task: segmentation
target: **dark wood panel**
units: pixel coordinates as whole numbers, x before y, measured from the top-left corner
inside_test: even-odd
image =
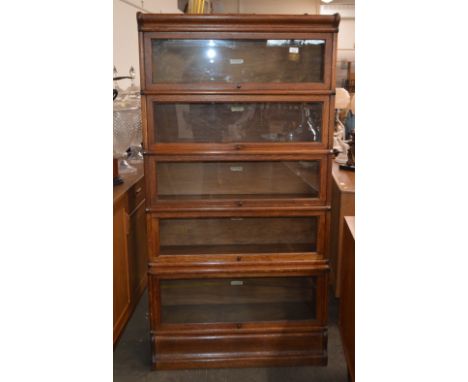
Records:
[[[311,205],[307,203],[299,203],[286,201],[282,203],[272,200],[265,200],[266,204],[251,204],[247,201],[241,205],[236,202],[222,203],[219,200],[216,208],[207,207],[205,204],[200,206],[191,204],[178,203],[178,205],[164,205],[161,203],[155,207],[147,206],[147,212],[160,217],[199,217],[222,216],[311,216],[326,212],[331,210],[331,206],[327,205]]]
[[[331,282],[335,292],[335,297],[340,297],[341,293],[342,256],[343,250],[343,236],[345,224],[344,216],[354,216],[355,213],[354,174],[344,170],[340,170],[337,164],[333,162],[332,202],[332,210],[331,245],[329,255],[331,270]]]
[[[114,188],[113,244],[113,299],[114,321],[114,335],[113,341],[115,346],[121,334],[132,314],[146,286],[147,280],[147,269],[148,265],[145,206],[145,195],[142,165],[137,165],[137,174],[123,174],[124,184]]]
[[[113,319],[114,327],[113,331],[114,343],[115,343],[123,328],[128,318],[130,310],[130,303],[131,293],[129,279],[128,257],[127,246],[127,231],[128,227],[127,216],[125,209],[126,198],[122,197],[114,206],[113,225]]]
[[[342,287],[341,292],[339,318],[339,325],[342,342],[349,373],[352,381],[355,382],[355,240],[354,217],[348,216],[345,219],[343,239],[343,253],[342,260],[341,285]]]
[[[292,244],[253,244],[241,245],[237,244],[229,245],[171,245],[161,246],[159,252],[159,256],[190,255],[196,254],[203,255],[216,255],[220,256],[232,254],[233,255],[243,255],[268,254],[302,253],[312,252],[316,252],[316,248],[315,244],[290,243]]]
[[[129,214],[132,214],[135,210],[145,199],[145,183],[144,178],[142,178],[136,182],[128,191],[127,194],[128,204],[128,208]]]
[[[207,265],[214,265],[218,264],[225,267],[229,267],[266,266],[270,265],[273,261],[278,265],[284,266],[298,264],[302,266],[313,265],[315,261],[323,259],[323,255],[316,252],[275,252],[261,253],[252,251],[251,253],[234,254],[219,252],[214,254],[208,253],[192,254],[164,255],[160,254],[159,256],[150,258],[150,265],[162,267],[180,266],[181,263],[188,263],[196,267],[204,267]]]
[[[130,224],[128,238],[129,267],[130,279],[130,284],[133,300],[139,300],[140,297],[146,286],[148,261],[147,252],[146,220],[144,204],[144,199],[129,217]]]
[[[183,14],[179,15],[153,14],[144,14],[138,11],[137,16],[138,30],[151,32],[158,30],[163,32],[168,31],[190,31],[192,35],[196,30],[215,30],[219,32],[224,31],[232,33],[246,31],[256,31],[264,32],[267,38],[272,36],[271,32],[286,31],[306,30],[308,31],[325,30],[328,32],[338,32],[338,27],[340,20],[339,14],[325,16],[309,15],[266,15],[245,14],[241,15],[231,14],[215,14],[195,15]]]
[[[320,365],[326,365],[327,361],[326,350],[326,328],[314,331],[287,333],[261,334],[244,334],[240,335],[235,332],[228,334],[206,336],[202,335],[194,336],[175,336],[160,334],[153,336],[155,355],[153,359],[153,368],[162,369],[204,367],[219,367],[299,365],[311,364]]]

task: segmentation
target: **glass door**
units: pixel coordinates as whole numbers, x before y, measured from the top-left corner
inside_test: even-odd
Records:
[[[159,33],[147,33],[145,39],[145,50],[150,53],[145,66],[147,87],[155,89],[170,88],[227,89],[267,89],[282,88],[292,85],[300,88],[319,89],[326,89],[330,81],[330,74],[327,63],[331,58],[332,43],[329,35],[323,33],[295,34],[276,33],[275,37],[264,33],[230,33],[219,34],[195,32],[184,36]]]
[[[328,125],[329,105],[328,96],[224,96],[220,95],[212,96],[205,95],[201,96],[186,95],[182,96],[148,96],[148,151],[163,152],[176,149],[191,152],[212,152],[213,150],[230,152],[266,150],[275,144],[275,151],[284,151],[297,152],[298,150],[325,149],[328,143]]]
[[[243,277],[200,279],[160,280],[161,311],[160,318],[162,324],[215,323],[235,323],[277,321],[314,321],[317,317],[317,281],[317,277]]]
[[[224,157],[222,161],[215,156],[188,156],[178,155],[176,159],[174,156],[147,156],[147,175],[153,180],[150,184],[150,201],[151,207],[159,208],[165,205],[181,204],[187,205],[213,205],[218,204],[229,207],[246,207],[250,205],[261,205],[278,202],[293,206],[297,204],[319,205],[324,203],[326,199],[326,184],[324,180],[328,159],[326,155],[315,155],[303,156],[298,159],[284,158],[277,156],[273,159],[258,155]]]

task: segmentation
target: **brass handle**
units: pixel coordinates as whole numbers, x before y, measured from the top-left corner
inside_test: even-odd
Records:
[[[135,192],[135,193],[139,193],[142,189],[142,187],[140,187],[136,189]]]

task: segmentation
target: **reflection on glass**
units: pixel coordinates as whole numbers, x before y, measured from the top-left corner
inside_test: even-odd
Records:
[[[180,280],[160,280],[161,306],[161,322],[170,324],[227,322],[234,323],[257,321],[312,320],[316,318],[316,279],[312,277],[269,277],[265,278],[206,279]]]
[[[325,40],[213,40],[191,39],[176,40],[152,39],[152,53],[153,57],[152,72],[153,83],[201,83],[205,82],[230,83],[258,82],[263,83],[281,82],[286,83],[316,83],[323,82],[323,69]]]
[[[322,112],[322,104],[317,102],[308,103],[218,103],[154,103],[154,136],[157,143],[208,142],[319,142],[321,138]]]
[[[257,217],[177,219],[160,219],[159,226],[160,255],[178,255],[197,254],[201,255],[214,254],[218,255],[233,254],[293,253],[316,252],[317,226],[317,217],[273,217],[269,218]]]
[[[258,199],[265,198],[303,198],[319,197],[320,163],[316,160],[311,161],[272,161],[268,162],[250,161],[224,162],[157,162],[157,191],[158,199],[163,200],[242,198],[254,198]]]

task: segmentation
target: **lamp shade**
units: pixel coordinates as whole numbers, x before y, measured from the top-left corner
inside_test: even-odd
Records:
[[[350,101],[350,97],[349,93],[346,89],[342,88],[336,88],[335,105],[335,109],[343,109],[348,108]]]

